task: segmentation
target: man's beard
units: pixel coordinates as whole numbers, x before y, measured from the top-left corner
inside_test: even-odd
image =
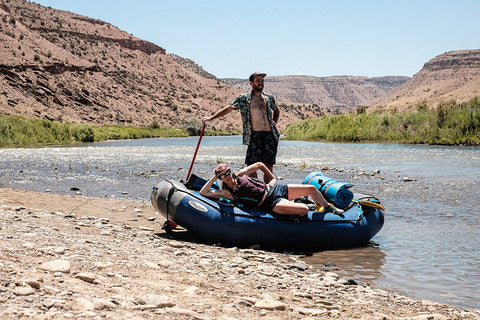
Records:
[[[257,85],[259,86],[253,85],[252,86],[253,91],[258,92],[262,92],[263,90],[263,85]]]

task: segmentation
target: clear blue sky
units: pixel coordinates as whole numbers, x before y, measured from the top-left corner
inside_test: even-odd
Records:
[[[261,1],[243,0],[76,0],[33,0],[39,4],[76,13],[105,21],[135,36],[163,47],[166,51],[192,60],[217,77],[247,78],[250,73],[257,71],[265,72],[270,75],[309,75],[321,77],[339,75],[365,76],[369,77],[394,75],[411,77],[420,70],[427,61],[447,51],[467,49],[480,49],[480,1],[476,0],[316,0],[265,0]]]

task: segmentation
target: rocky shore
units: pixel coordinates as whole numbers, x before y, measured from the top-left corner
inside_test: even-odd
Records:
[[[0,319],[251,319],[480,319],[480,311],[460,308],[385,291],[343,276],[333,265],[318,269],[301,262],[297,256],[251,249],[228,248],[200,243],[180,229],[173,239],[160,229],[165,219],[155,211],[149,202],[62,195],[0,188]]]

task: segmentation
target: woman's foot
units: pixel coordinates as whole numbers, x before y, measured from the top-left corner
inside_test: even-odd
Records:
[[[330,204],[329,206],[325,207],[323,207],[323,210],[321,209],[322,207],[320,204],[317,204],[316,209],[316,211],[321,211],[324,213],[332,213],[338,215],[340,215],[344,213],[344,210],[338,208]]]

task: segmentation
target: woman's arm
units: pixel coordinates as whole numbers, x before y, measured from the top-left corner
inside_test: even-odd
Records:
[[[237,176],[239,176],[239,177],[247,175],[248,176],[254,173],[259,170],[260,165],[264,165],[262,164],[264,163],[258,162],[241,169],[241,170],[238,171]]]
[[[237,174],[237,176],[240,176],[249,175],[259,170],[263,172],[263,178],[264,182],[272,186],[276,183],[276,180],[271,171],[261,162],[257,162],[240,170]]]
[[[200,191],[200,195],[207,197],[219,199],[221,198],[225,198],[233,201],[233,197],[229,191],[225,189],[216,190],[212,190],[211,188],[216,180],[217,179],[216,175],[213,175],[209,180],[207,183],[206,182]]]

